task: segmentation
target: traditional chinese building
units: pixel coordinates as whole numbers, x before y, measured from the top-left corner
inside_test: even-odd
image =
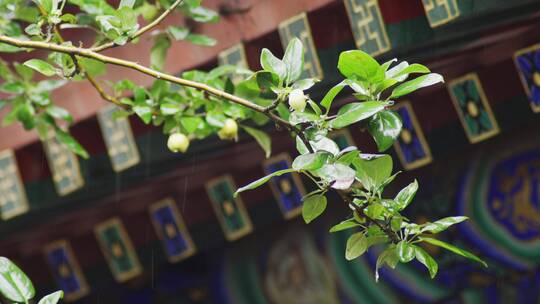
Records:
[[[36,135],[17,126],[0,128],[0,255],[13,259],[33,280],[40,294],[62,288],[68,301],[83,303],[378,303],[408,302],[467,303],[538,303],[540,290],[540,0],[206,0],[203,4],[220,12],[222,21],[193,29],[218,39],[217,47],[205,48],[181,42],[174,44],[167,59],[167,71],[175,74],[190,68],[208,69],[222,63],[242,65],[257,70],[260,51],[264,46],[280,56],[291,37],[299,37],[307,47],[305,73],[323,80],[310,94],[315,101],[329,88],[341,80],[335,67],[340,51],[359,48],[384,61],[394,58],[422,63],[445,77],[447,83],[415,93],[407,100],[398,100],[395,108],[403,117],[404,129],[392,151],[395,170],[405,171],[394,182],[402,187],[416,177],[422,185],[407,216],[421,222],[451,215],[465,215],[472,219],[441,236],[447,241],[458,244],[484,258],[490,267],[483,268],[433,247],[426,249],[440,261],[438,278],[431,280],[421,265],[413,263],[392,270],[382,269],[379,284],[374,281],[375,253],[371,251],[352,263],[343,258],[347,234],[330,234],[327,229],[344,218],[348,211],[333,197],[324,216],[307,226],[299,216],[302,195],[309,191],[308,182],[295,175],[284,175],[265,186],[233,198],[235,189],[262,175],[288,166],[295,152],[294,143],[287,134],[267,126],[273,141],[272,157],[267,159],[254,140],[242,133],[238,143],[221,141],[216,137],[193,143],[186,155],[168,153],[162,131],[134,119],[113,121],[110,108],[88,84],[79,81],[54,92],[53,99],[70,110],[77,120],[70,132],[89,150],[90,158],[81,160],[54,139],[39,142]],[[355,127],[332,135],[341,146],[355,145],[364,151],[376,151],[370,138]],[[143,39],[137,45],[112,49],[107,54],[146,63],[151,43]],[[130,79],[148,85],[152,79],[114,66],[102,80]],[[22,60],[26,55],[3,57],[7,60]],[[354,97],[342,95],[341,104]]]

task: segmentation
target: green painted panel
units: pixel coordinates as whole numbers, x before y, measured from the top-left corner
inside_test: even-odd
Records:
[[[110,269],[113,275],[118,282],[123,282],[128,280],[141,274],[142,270],[141,266],[134,248],[121,221],[117,218],[113,218],[99,224],[95,228],[95,234],[101,249],[106,259]]]
[[[386,52],[392,48],[387,33],[383,18],[377,0],[345,0],[345,4],[350,22],[352,31],[355,39],[356,46],[360,49],[373,56],[376,56]]]
[[[24,186],[23,186],[18,169],[14,153],[10,150],[0,151],[0,219],[7,220],[21,214],[26,212],[29,208]]]
[[[120,172],[139,163],[140,159],[138,149],[134,140],[130,124],[127,118],[121,118],[115,119],[112,114],[119,109],[113,105],[104,108],[98,112],[97,116],[100,127],[114,171],[116,172]]]
[[[304,71],[301,77],[304,78],[314,78],[323,79],[323,71],[321,67],[318,55],[314,43],[310,27],[305,13],[293,17],[283,22],[279,26],[279,32],[282,45],[285,50],[290,40],[296,37],[300,39],[304,46]]]

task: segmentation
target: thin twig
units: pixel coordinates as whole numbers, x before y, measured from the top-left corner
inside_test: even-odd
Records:
[[[339,194],[343,201],[353,208],[355,213],[360,217],[365,218],[367,222],[371,223],[379,227],[389,238],[392,242],[397,244],[400,241],[393,231],[388,228],[388,226],[378,220],[372,218],[366,215],[362,210],[362,208],[354,203],[347,193],[343,192],[344,191],[337,190],[338,194]]]
[[[183,0],[176,0],[172,5],[153,21],[140,29],[131,36],[129,37],[128,42],[139,37],[156,26],[161,22],[173,11],[180,5],[185,1]],[[113,42],[109,42],[102,45],[90,49],[95,52],[100,52],[104,50],[118,46],[119,45]]]
[[[123,108],[126,108],[126,106],[118,101],[115,97],[108,94],[105,91],[99,84],[91,75],[87,73],[75,54],[71,53],[70,56],[75,66],[75,73],[82,73],[85,77],[98,92],[103,99],[114,104]],[[55,35],[58,39],[60,43],[64,43],[65,41],[60,32],[57,26],[54,26],[53,29]],[[38,9],[43,16],[47,16],[47,13],[41,5],[37,5]]]
[[[212,95],[223,98],[261,113],[264,113],[265,108],[245,99],[228,93],[203,83],[198,82],[185,79],[161,72],[155,70],[137,63],[130,61],[108,56],[95,52],[89,49],[37,41],[23,40],[9,37],[4,35],[0,35],[0,42],[23,48],[39,49],[53,51],[68,54],[74,54],[82,57],[94,59],[105,63],[129,68],[158,79],[162,79],[180,85],[190,87],[204,91]],[[290,125],[288,121],[271,114],[271,118],[276,120],[281,124]]]

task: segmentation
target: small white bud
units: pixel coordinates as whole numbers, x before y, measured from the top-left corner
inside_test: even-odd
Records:
[[[187,136],[181,133],[174,133],[169,136],[167,143],[169,150],[175,153],[182,152],[182,153],[186,152],[189,146],[189,140]]]
[[[237,137],[238,129],[238,125],[235,120],[229,118],[225,120],[224,125],[218,132],[218,136],[222,139],[234,139]]]
[[[295,89],[289,93],[289,104],[290,108],[296,111],[303,112],[306,106],[306,96],[305,96],[303,91],[299,89]]]

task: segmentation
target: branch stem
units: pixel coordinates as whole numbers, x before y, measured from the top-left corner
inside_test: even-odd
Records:
[[[58,52],[70,55],[72,54],[82,57],[94,59],[105,63],[128,68],[150,76],[157,79],[163,79],[172,83],[197,89],[204,91],[212,95],[223,98],[258,112],[265,114],[277,123],[286,127],[293,127],[289,122],[272,113],[265,113],[265,107],[256,104],[250,101],[215,88],[205,84],[185,79],[161,72],[131,61],[121,59],[104,55],[93,51],[89,49],[38,41],[23,40],[9,37],[4,35],[0,35],[0,42],[14,46],[24,48],[38,49]]]
[[[398,244],[399,240],[395,233],[384,223],[376,219],[370,217],[365,214],[360,206],[356,205],[351,199],[348,194],[342,191],[336,190],[344,202],[346,203],[354,209],[354,211],[358,216],[366,219],[366,221],[379,227],[389,238],[393,243]]]
[[[100,95],[103,99],[123,108],[126,106],[121,103],[114,97],[106,93],[99,83],[94,79],[92,75],[88,74],[80,63],[76,55],[72,53],[68,55],[70,55],[76,68],[75,73],[79,72],[83,74]],[[61,44],[65,42],[65,41],[60,32],[57,26],[54,26],[53,29],[55,35]],[[42,15],[47,16],[47,13],[41,5],[37,5],[38,9]]]
[[[133,34],[133,36],[129,37],[128,42],[133,40],[137,38],[153,28],[163,21],[165,18],[181,4],[185,1],[183,0],[177,0],[159,16],[151,22],[146,25]],[[113,42],[109,42],[99,46],[89,49],[95,52],[100,52],[105,50],[111,48],[118,46],[119,45]]]

